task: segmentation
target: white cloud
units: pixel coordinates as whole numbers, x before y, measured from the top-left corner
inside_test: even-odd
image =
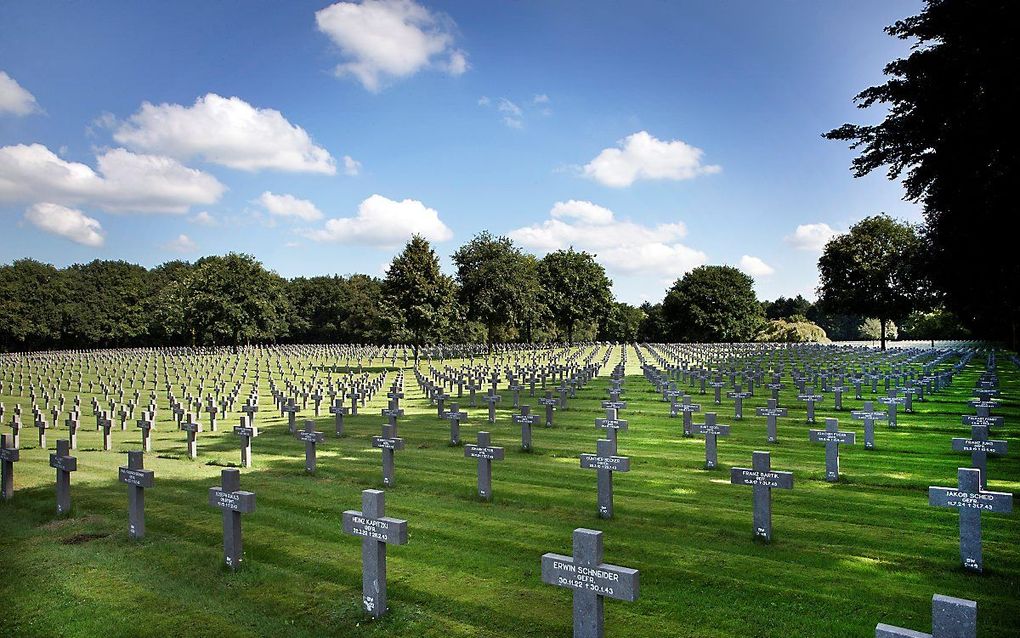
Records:
[[[533,103],[538,104],[544,104],[549,102],[549,97],[545,94],[536,94],[533,98]]]
[[[774,274],[775,269],[756,256],[744,255],[740,258],[739,268],[747,274],[753,277],[764,277]]]
[[[477,104],[480,106],[489,106],[491,103],[491,99],[487,96],[482,96],[478,99]]]
[[[170,158],[152,155],[136,154],[122,148],[108,150],[97,156],[97,171],[82,163],[64,161],[42,144],[0,146],[0,202],[52,202],[65,205],[84,204],[96,206],[111,212],[144,212],[185,213],[191,205],[215,203],[227,188],[209,174],[189,168]]]
[[[506,98],[500,98],[497,104],[498,111],[509,116],[518,117],[522,116],[523,112],[519,105]]]
[[[189,218],[188,221],[194,224],[209,227],[217,226],[219,221],[207,211],[202,211]]]
[[[25,213],[26,220],[43,231],[66,238],[83,245],[95,247],[103,246],[105,239],[103,230],[99,221],[85,215],[82,211],[47,202],[33,204]]]
[[[264,191],[256,201],[266,208],[271,215],[282,217],[290,217],[310,222],[322,219],[325,215],[310,201],[297,198],[289,194],[275,194],[269,191]]]
[[[0,71],[0,114],[8,113],[18,116],[24,116],[40,110],[35,97],[4,71]]]
[[[523,129],[523,121],[520,119],[508,116],[506,116],[502,119],[505,125],[510,128],[519,129]]]
[[[625,275],[652,275],[671,279],[707,262],[707,255],[680,242],[687,234],[686,226],[680,222],[648,226],[631,221],[618,221],[611,210],[586,201],[557,202],[550,211],[551,218],[543,222],[510,231],[509,236],[528,248],[544,253],[571,247],[596,253],[600,262],[613,272]]]
[[[184,254],[191,253],[197,250],[197,244],[185,234],[180,234],[178,237],[162,245],[163,249],[169,252]]]
[[[824,248],[825,244],[838,233],[826,223],[799,224],[793,234],[785,237],[785,241],[793,247],[802,250],[816,252],[821,252]]]
[[[416,200],[406,199],[399,202],[374,194],[360,203],[356,217],[328,219],[322,229],[308,230],[301,233],[314,241],[365,244],[381,247],[398,246],[416,233],[431,241],[446,241],[453,237],[452,230],[442,222],[437,211]]]
[[[722,169],[717,165],[704,165],[701,161],[703,151],[680,140],[664,141],[657,139],[645,131],[640,131],[625,138],[618,143],[618,147],[605,149],[583,168],[584,175],[610,187],[620,188],[629,186],[639,179],[658,179],[681,180],[691,179],[699,175],[717,173]]]
[[[344,173],[349,176],[356,176],[360,174],[361,166],[361,162],[358,161],[347,155],[342,157],[344,168]]]
[[[436,68],[454,76],[463,74],[469,67],[466,52],[454,47],[453,22],[445,15],[432,12],[412,0],[365,0],[361,2],[339,2],[315,12],[318,30],[330,38],[346,61],[334,68],[337,76],[354,76],[370,92],[379,92],[386,80],[408,77],[425,68]]]
[[[183,160],[195,157],[234,169],[249,171],[268,169],[290,172],[307,172],[333,175],[336,171],[335,161],[328,151],[316,145],[304,129],[291,123],[276,109],[257,108],[237,97],[227,98],[211,93],[197,99],[192,107],[165,103],[157,105],[145,102],[138,111],[116,129],[113,135],[115,140],[134,150],[157,153]]]

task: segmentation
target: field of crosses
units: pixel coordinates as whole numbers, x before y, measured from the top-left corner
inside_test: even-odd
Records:
[[[619,346],[586,344],[568,348],[508,349],[489,356],[463,347],[425,354],[416,367],[402,349],[343,346],[294,346],[215,352],[136,350],[2,355],[0,362],[3,500],[0,504],[0,635],[568,636],[884,636],[1020,636],[1020,521],[1012,511],[1013,494],[1020,490],[1020,462],[1007,446],[1020,419],[1020,358],[963,344],[941,344],[934,349],[692,344]]]

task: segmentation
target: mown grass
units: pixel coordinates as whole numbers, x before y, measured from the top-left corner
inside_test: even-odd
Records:
[[[841,483],[824,482],[824,446],[808,443],[805,410],[788,388],[782,398],[791,415],[780,421],[780,443],[766,445],[764,419],[752,415],[767,399],[762,392],[745,401],[744,420],[734,422],[731,400],[713,407],[711,394],[694,398],[733,428],[719,443],[719,469],[704,471],[704,439],[686,439],[651,386],[639,375],[633,355],[624,394],[630,428],[620,436],[620,452],[632,458],[632,470],[616,476],[616,518],[607,522],[596,517],[595,474],[578,467],[578,454],[594,450],[605,378],[589,384],[550,429],[535,427],[533,453],[519,452],[520,429],[510,422],[510,393],[505,390],[495,426],[486,423],[483,403],[469,412],[461,439],[470,443],[481,428],[507,449],[506,460],[494,464],[494,501],[486,504],[475,498],[475,464],[448,443],[448,424],[437,419],[409,376],[399,432],[407,446],[396,454],[397,486],[387,490],[387,513],[409,521],[410,542],[388,552],[390,613],[380,621],[367,620],[360,608],[360,540],[340,533],[341,511],[360,507],[360,490],[381,487],[380,454],[368,442],[379,431],[384,395],[346,423],[347,437],[335,438],[330,415],[318,420],[329,439],[320,446],[317,475],[303,473],[303,445],[288,434],[263,387],[253,468],[242,471],[242,488],[257,492],[258,510],[244,518],[245,564],[236,574],[221,568],[221,517],[207,505],[207,488],[217,484],[221,467],[239,462],[235,414],[220,420],[220,432],[200,434],[198,460],[183,458],[185,434],[172,425],[164,401],[146,467],[155,470],[156,484],[147,494],[147,538],[135,543],[127,537],[127,499],[116,470],[141,440],[136,428],[114,433],[114,452],[104,452],[92,418],[86,415],[79,437],[78,470],[72,477],[73,513],[65,519],[56,517],[52,471],[31,427],[22,431],[22,459],[15,467],[16,498],[0,506],[0,635],[52,636],[246,636],[570,636],[570,592],[540,583],[540,554],[571,551],[571,531],[579,526],[605,530],[605,561],[641,570],[641,597],[633,604],[611,601],[605,606],[608,636],[871,636],[878,621],[929,631],[931,595],[941,593],[979,601],[979,635],[988,638],[1020,634],[1020,517],[984,515],[985,574],[966,573],[959,565],[956,512],[927,506],[927,486],[952,484],[969,457],[952,452],[949,439],[968,434],[959,421],[983,361],[975,360],[948,390],[901,416],[897,431],[878,425],[876,451],[864,451],[862,426],[848,415],[860,403],[846,397],[842,413],[831,412],[831,398],[818,408],[817,417],[838,416],[841,428],[856,431],[862,444],[841,448]],[[795,472],[795,489],[774,495],[774,542],[767,546],[751,539],[751,489],[729,485],[729,466],[748,466],[755,449],[772,449],[773,468]],[[999,371],[1006,424],[994,437],[1013,439],[1020,416],[1020,372],[1004,361]],[[989,490],[1020,492],[1020,462],[1011,457],[989,460]],[[9,411],[18,400],[28,413],[28,399],[4,396]],[[49,431],[49,448],[67,432]]]

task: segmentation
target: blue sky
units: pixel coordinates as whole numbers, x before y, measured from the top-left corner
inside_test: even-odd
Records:
[[[124,259],[148,265],[234,250],[252,253],[283,276],[362,272],[378,275],[412,231],[429,236],[450,270],[449,254],[481,229],[511,236],[536,254],[570,245],[597,253],[624,301],[660,300],[670,281],[700,263],[735,265],[754,275],[760,298],[813,293],[819,247],[826,237],[877,211],[919,222],[919,208],[901,200],[902,188],[879,175],[854,180],[847,168],[854,154],[842,144],[821,139],[820,134],[847,121],[878,120],[883,111],[861,112],[850,103],[855,92],[882,80],[882,66],[909,50],[881,28],[920,10],[920,2],[593,2],[369,0],[349,3],[175,2],[3,3],[0,14],[0,262],[28,256],[62,265],[98,258]]]

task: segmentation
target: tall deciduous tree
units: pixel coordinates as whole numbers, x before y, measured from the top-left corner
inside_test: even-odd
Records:
[[[452,257],[457,267],[457,280],[459,284],[459,298],[469,320],[480,322],[486,327],[487,343],[516,336],[516,329],[522,326],[532,282],[536,275],[527,262],[527,256],[507,237],[493,235],[487,231],[483,231],[457,250]]]
[[[65,336],[70,342],[95,344],[105,346],[143,343],[148,335],[150,321],[145,312],[145,302],[151,292],[148,283],[149,273],[144,267],[123,261],[95,260],[86,264],[75,264],[65,270],[68,293],[63,307]]]
[[[549,253],[539,261],[539,279],[546,295],[546,302],[553,319],[566,336],[568,342],[572,342],[575,330],[581,322],[594,322],[608,313],[612,305],[611,283],[603,267],[595,261],[595,256],[584,251],[578,252],[570,248]]]
[[[676,341],[710,342],[733,342],[752,341],[763,321],[763,311],[753,289],[753,279],[736,268],[728,266],[702,266],[692,270],[682,278],[677,280],[668,292],[663,303],[663,316],[670,328],[670,336]]]
[[[637,341],[640,329],[646,317],[646,313],[642,309],[623,302],[614,302],[609,313],[604,318],[599,327],[598,340],[628,343]]]
[[[900,321],[912,311],[925,305],[927,292],[923,269],[919,265],[923,257],[923,244],[913,227],[884,215],[867,217],[856,224],[845,234],[839,235],[828,242],[819,261],[819,293],[821,303],[827,308],[850,314],[855,313],[877,318],[881,323],[881,342],[884,350],[886,340],[885,327],[889,321]]]
[[[54,266],[31,259],[22,259],[0,267],[0,342],[5,350],[17,350],[54,345],[61,338],[62,330],[61,306],[66,297],[65,277]]]
[[[910,55],[885,66],[888,82],[864,90],[854,98],[860,108],[889,104],[890,110],[883,122],[870,126],[846,124],[825,134],[828,139],[849,141],[862,152],[853,161],[852,170],[859,177],[885,166],[890,180],[904,176],[905,198],[923,203],[929,254],[927,265],[937,289],[944,295],[945,305],[978,335],[1008,339],[1016,346],[1020,319],[1020,260],[1015,258],[1015,233],[1001,232],[1002,223],[1015,217],[1019,152],[1008,131],[1015,129],[1017,105],[1020,101],[1020,84],[1016,77],[1018,5],[1014,0],[927,0],[924,10],[885,29],[891,36],[915,42]]]
[[[455,302],[455,285],[452,279],[441,272],[438,257],[426,239],[419,235],[414,235],[401,253],[395,256],[387,270],[382,289],[393,325],[406,333],[413,345],[415,361],[418,361],[420,345],[427,339],[441,338],[447,324],[452,321],[457,310]]]

